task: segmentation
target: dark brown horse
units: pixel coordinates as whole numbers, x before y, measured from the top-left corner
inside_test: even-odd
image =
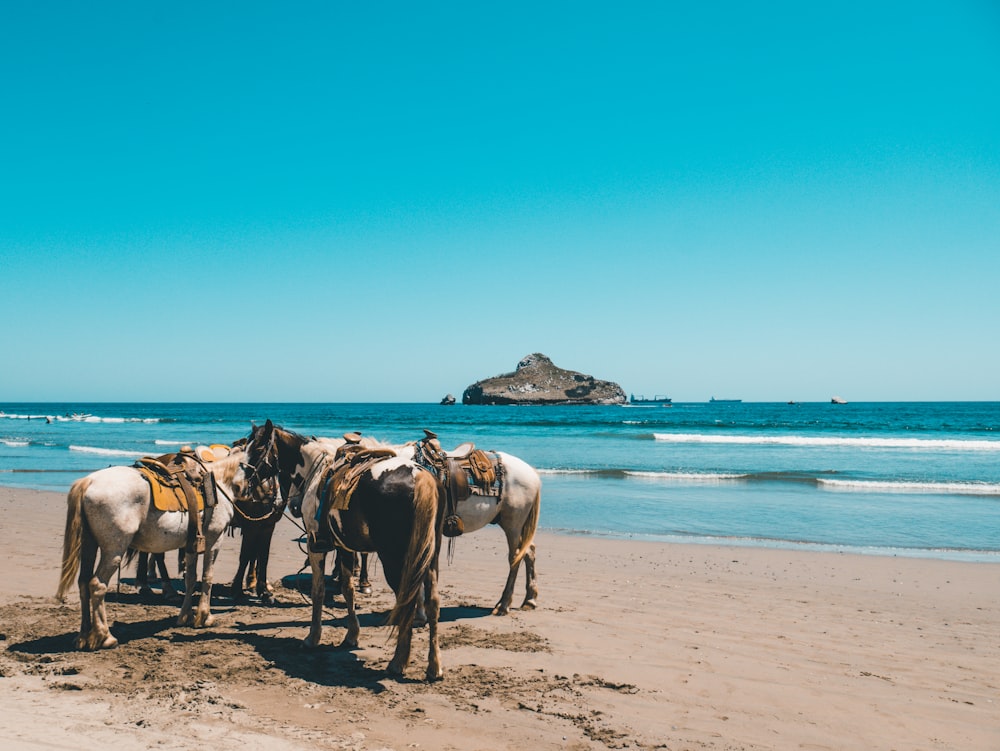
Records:
[[[231,585],[231,592],[235,600],[241,600],[247,591],[254,593],[265,606],[274,603],[273,589],[269,583],[267,576],[268,565],[272,539],[275,527],[283,514],[285,503],[282,497],[273,503],[261,502],[248,499],[238,499],[235,505],[235,511],[232,526],[240,529],[242,536],[237,570]],[[246,591],[243,586],[244,575],[246,579]]]
[[[437,584],[443,517],[442,489],[435,476],[410,460],[390,455],[366,465],[346,502],[324,503],[331,487],[329,470],[337,464],[337,451],[345,441],[307,438],[274,425],[269,419],[264,425],[253,428],[246,444],[248,462],[255,470],[257,482],[277,477],[281,496],[300,508],[309,541],[308,555],[312,571],[312,623],[304,644],[311,648],[320,644],[325,587],[326,548],[316,542],[325,537],[346,553],[378,552],[385,578],[396,595],[396,603],[388,616],[388,624],[397,630],[397,647],[388,667],[389,674],[403,675],[410,658],[413,622],[419,598],[423,598],[429,625],[428,681],[443,677],[438,642],[439,598]],[[348,610],[348,628],[341,647],[356,648],[361,627],[356,614],[352,575],[354,555],[345,555],[341,564],[341,588]]]

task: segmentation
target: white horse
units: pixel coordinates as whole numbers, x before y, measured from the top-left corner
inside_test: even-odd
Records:
[[[499,525],[505,534],[508,547],[509,570],[503,593],[491,612],[495,615],[505,615],[509,613],[520,565],[524,562],[526,583],[525,598],[520,607],[524,610],[535,608],[538,594],[535,566],[535,549],[534,538],[538,525],[541,497],[541,479],[536,470],[518,457],[502,452],[486,452],[497,455],[503,470],[499,497],[473,494],[456,505],[456,512],[463,522],[464,534],[474,532],[492,523]],[[415,458],[417,446],[414,442],[396,448],[400,458]],[[452,537],[449,546],[457,538]]]
[[[144,475],[134,466],[113,466],[95,472],[74,482],[68,495],[61,578],[56,597],[63,602],[78,569],[82,627],[75,643],[77,648],[91,650],[116,647],[119,641],[110,633],[105,607],[109,582],[129,548],[150,553],[160,553],[184,547],[189,539],[188,511],[161,511],[152,505],[150,485]],[[210,602],[214,565],[221,537],[233,518],[233,501],[245,484],[244,464],[245,452],[234,450],[230,455],[205,464],[215,478],[218,492],[215,506],[205,505],[202,524],[205,546],[200,599],[196,611],[192,613],[192,602],[197,576],[197,553],[185,551],[185,593],[177,624],[198,628],[212,625]]]

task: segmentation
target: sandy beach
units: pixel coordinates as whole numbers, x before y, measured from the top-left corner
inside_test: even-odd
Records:
[[[198,631],[174,626],[179,603],[138,597],[132,570],[123,573],[107,604],[118,649],[84,654],[71,648],[80,621],[76,593],[65,606],[55,602],[66,500],[57,494],[0,487],[0,744],[6,749],[74,749],[100,744],[121,748],[312,749],[718,749],[1000,749],[1000,565],[609,540],[538,534],[539,609],[491,617],[505,577],[505,544],[493,527],[459,539],[453,562],[442,559],[442,644],[445,680],[432,685],[422,681],[427,633],[418,633],[408,679],[397,682],[384,674],[393,646],[380,622],[392,599],[376,565],[375,594],[361,597],[361,649],[337,651],[344,611],[339,595],[329,603],[323,647],[308,652],[299,646],[307,631],[308,603],[293,587],[303,562],[292,523],[283,519],[276,533],[270,573],[280,602],[274,607],[233,603],[227,583],[235,571],[239,538],[226,538],[217,568],[214,627]]]

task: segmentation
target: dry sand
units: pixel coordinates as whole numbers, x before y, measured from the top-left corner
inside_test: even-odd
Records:
[[[493,527],[459,540],[453,563],[442,562],[442,640],[445,680],[434,684],[423,683],[427,631],[418,634],[408,678],[399,682],[384,675],[393,645],[379,623],[391,600],[380,575],[373,596],[362,597],[362,646],[354,652],[333,648],[343,633],[341,599],[331,600],[322,648],[308,652],[299,646],[307,631],[308,605],[291,585],[303,561],[292,523],[283,520],[276,533],[270,578],[277,583],[278,606],[233,605],[227,586],[216,585],[216,625],[202,632],[174,626],[178,603],[139,599],[130,570],[107,605],[120,648],[96,653],[74,652],[71,642],[80,623],[76,595],[64,607],[55,603],[65,504],[63,496],[0,487],[0,748],[11,749],[129,748],[184,749],[550,749],[1000,749],[1000,565],[604,540],[541,534],[537,538],[540,579],[539,609],[497,618],[488,614],[505,580],[503,535]],[[219,583],[233,576],[238,538],[227,538],[216,570]]]

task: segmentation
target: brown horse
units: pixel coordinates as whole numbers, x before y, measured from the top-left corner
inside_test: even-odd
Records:
[[[428,680],[439,680],[443,674],[438,643],[439,598],[437,584],[443,517],[442,488],[433,475],[412,461],[393,456],[378,460],[360,474],[348,504],[323,504],[329,482],[327,470],[335,464],[337,448],[345,442],[307,438],[274,425],[269,419],[264,425],[253,428],[246,444],[248,462],[261,482],[276,476],[282,497],[300,507],[309,541],[308,555],[312,571],[312,621],[305,645],[312,648],[320,644],[325,590],[325,550],[317,545],[317,537],[331,537],[336,547],[348,553],[378,552],[385,578],[396,595],[396,603],[388,616],[388,624],[397,630],[397,647],[388,667],[389,674],[402,675],[410,659],[413,623],[419,598],[423,598],[429,626]],[[341,647],[356,648],[361,628],[356,613],[352,575],[354,555],[344,555],[340,568],[341,588],[348,610],[348,628]]]
[[[274,530],[284,511],[285,503],[283,499],[274,503],[258,502],[247,499],[237,499],[232,526],[240,529],[242,536],[237,570],[231,585],[231,592],[235,600],[241,600],[247,591],[254,593],[262,604],[269,605],[274,603],[275,597],[267,576],[270,551]],[[246,576],[246,590],[242,585]]]

